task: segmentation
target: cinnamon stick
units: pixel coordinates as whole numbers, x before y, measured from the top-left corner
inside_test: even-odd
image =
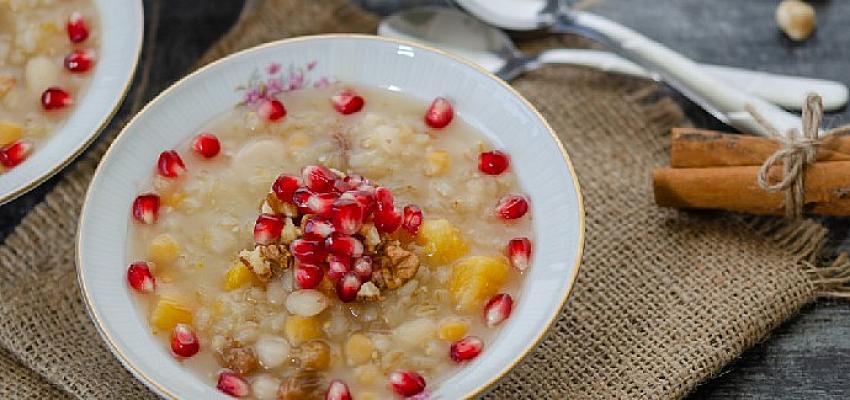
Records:
[[[756,166],[760,165],[779,148],[778,141],[758,136],[729,134],[713,131],[690,128],[673,128],[670,152],[670,162],[672,167],[679,168],[691,168],[729,166]],[[834,161],[850,161],[850,135],[832,135],[824,139],[823,145],[818,147],[817,162]]]
[[[783,213],[784,194],[780,192],[770,193],[759,187],[756,178],[759,166],[723,166],[704,168],[662,168],[654,170],[653,181],[656,204],[665,207],[707,209],[721,209],[758,214],[766,214],[779,215]],[[812,164],[805,169],[805,212],[823,215],[850,215],[850,161],[828,161]],[[782,166],[770,169],[771,180],[776,181],[782,177]]]

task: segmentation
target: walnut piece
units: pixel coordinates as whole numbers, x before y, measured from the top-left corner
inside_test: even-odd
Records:
[[[281,269],[288,269],[290,266],[292,258],[287,246],[274,244],[270,245],[257,246],[263,259],[275,266]]]
[[[380,290],[373,282],[369,281],[364,283],[360,288],[357,294],[357,301],[377,301],[382,300]]]
[[[233,343],[228,344],[222,352],[222,358],[226,367],[238,373],[243,375],[251,373],[258,369],[259,365],[258,359],[252,347],[241,347]]]
[[[292,258],[286,246],[282,245],[273,244],[271,245],[258,245],[252,250],[244,250],[239,253],[239,259],[260,281],[265,282],[272,278],[275,272],[289,268],[291,263]]]
[[[302,234],[302,230],[295,226],[295,225],[291,217],[286,217],[284,227],[282,231],[280,240],[282,244],[289,245],[293,241],[299,238]]]
[[[260,206],[260,212],[277,215],[283,215],[290,218],[295,218],[298,214],[297,207],[293,204],[281,201],[274,192],[269,192],[263,201]]]
[[[420,265],[420,261],[415,254],[402,248],[398,242],[395,241],[388,244],[384,249],[385,255],[378,257],[378,267],[373,273],[372,281],[379,289],[396,289],[402,286],[416,275]]]

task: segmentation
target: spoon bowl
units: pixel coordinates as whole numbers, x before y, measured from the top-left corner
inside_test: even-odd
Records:
[[[524,72],[549,64],[565,64],[583,66],[620,74],[656,79],[655,75],[649,73],[643,68],[614,54],[602,51],[582,49],[549,49],[535,56],[528,56],[518,50],[509,36],[502,31],[458,10],[444,7],[423,7],[400,12],[384,19],[377,30],[380,35],[414,41],[434,46],[459,55],[476,63],[505,80],[512,80]],[[841,108],[847,103],[848,89],[841,83],[814,79],[779,75],[722,66],[700,64],[700,69],[710,76],[757,97],[788,109],[798,110],[810,92],[820,93],[824,100],[824,109],[829,111]],[[538,27],[553,18],[534,16],[550,15],[543,1],[529,0],[493,0],[497,3],[508,1],[517,5],[512,11],[517,11],[513,17],[491,4],[472,0],[458,1],[471,11],[495,10],[481,15],[510,28],[523,27]]]

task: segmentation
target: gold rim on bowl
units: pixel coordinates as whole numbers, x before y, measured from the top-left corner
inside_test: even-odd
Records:
[[[472,68],[498,83],[523,102],[529,109],[535,113],[557,145],[569,170],[576,190],[579,216],[579,233],[577,255],[569,281],[569,285],[560,300],[558,310],[550,316],[544,328],[539,331],[536,337],[525,346],[518,355],[499,372],[475,390],[464,395],[464,399],[479,396],[491,387],[524,359],[532,350],[538,346],[557,318],[574,288],[583,256],[585,241],[585,213],[581,188],[571,160],[563,144],[542,114],[519,92],[504,81],[478,65],[442,50],[407,40],[362,34],[322,34],[285,39],[266,43],[231,54],[196,70],[177,81],[153,99],[132,118],[121,131],[105,153],[92,178],[92,183],[102,172],[103,161],[109,157],[118,143],[123,139],[126,131],[133,127],[140,116],[187,80],[201,74],[210,68],[238,56],[283,44],[320,39],[347,39],[374,40],[417,48],[436,53]],[[83,240],[80,233],[85,222],[84,218],[92,189],[90,184],[85,196],[77,231],[76,256],[77,275],[79,283],[88,312],[102,338],[106,341],[111,352],[118,358],[121,363],[145,384],[159,393],[172,399],[180,398],[130,363],[129,358],[121,351],[116,342],[105,329],[104,324],[94,307],[85,284],[85,275],[81,260],[81,252]]]

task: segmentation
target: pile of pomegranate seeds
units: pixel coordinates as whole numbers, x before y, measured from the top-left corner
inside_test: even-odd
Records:
[[[490,175],[500,175],[508,169],[510,162],[509,156],[505,153],[499,150],[491,150],[493,151],[484,152],[479,155],[479,162],[478,167],[481,172]]]
[[[437,97],[431,104],[427,110],[424,119],[426,125],[434,129],[441,129],[445,127],[453,120],[454,112],[451,103],[446,99],[442,97]]]
[[[192,148],[194,152],[204,158],[212,158],[218,155],[221,149],[220,141],[216,136],[210,133],[202,133],[195,137],[192,144]]]
[[[50,87],[44,91],[41,97],[41,103],[44,110],[49,111],[64,109],[66,107],[73,104],[73,99],[69,93],[61,88],[57,87]]]
[[[289,243],[289,251],[295,259],[294,274],[295,280],[302,289],[316,288],[325,276],[333,282],[338,298],[344,302],[355,301],[362,284],[372,279],[372,259],[364,254],[366,237],[362,230],[365,224],[373,224],[377,233],[392,234],[402,228],[412,236],[417,232],[422,222],[422,212],[416,205],[407,205],[402,213],[395,205],[390,189],[378,186],[358,175],[346,175],[320,165],[310,165],[303,168],[300,177],[287,174],[280,175],[272,185],[271,191],[279,202],[294,205],[299,214],[291,217],[302,226],[301,236]],[[264,213],[257,218],[254,229],[254,239],[257,245],[277,244],[280,240],[287,216]]]
[[[25,140],[19,140],[10,144],[0,148],[0,164],[7,168],[15,167],[25,160],[32,151],[33,145],[29,142]]]
[[[409,370],[396,370],[389,375],[389,384],[395,393],[405,397],[417,395],[425,390],[426,384],[425,379],[417,373]]]

